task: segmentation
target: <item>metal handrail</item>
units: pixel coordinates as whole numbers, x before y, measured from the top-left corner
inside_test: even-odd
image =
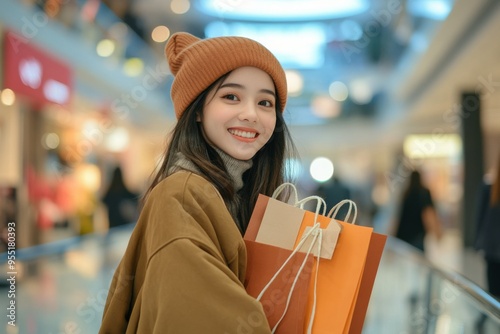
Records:
[[[426,268],[432,273],[449,282],[458,288],[462,290],[474,300],[479,306],[482,312],[488,315],[497,322],[500,323],[500,302],[475,283],[459,273],[451,271],[446,269],[440,268],[435,265],[424,256],[420,250],[396,238],[389,237],[387,241],[385,251],[389,251],[412,261],[417,264]]]

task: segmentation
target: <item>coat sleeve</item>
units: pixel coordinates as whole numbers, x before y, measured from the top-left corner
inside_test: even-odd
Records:
[[[100,327],[99,334],[113,334],[124,333],[127,331],[131,310],[133,306],[136,294],[134,291],[141,289],[136,283],[142,280],[140,275],[144,270],[147,259],[146,252],[140,250],[143,248],[142,235],[143,235],[141,223],[135,227],[124,256],[117,268],[113,276],[105,306],[103,312],[102,322]]]
[[[174,241],[155,254],[149,263],[146,272],[145,281],[142,288],[140,314],[137,324],[137,333],[256,333],[270,333],[270,329],[261,305],[257,300],[247,294],[244,288],[237,278],[222,261],[205,250],[203,245],[199,245],[191,240],[183,238]]]

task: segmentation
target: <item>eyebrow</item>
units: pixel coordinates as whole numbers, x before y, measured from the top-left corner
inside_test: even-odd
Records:
[[[232,87],[241,89],[245,89],[245,86],[235,83],[225,83],[220,86],[220,89],[226,87]],[[269,94],[276,98],[276,95],[274,91],[266,89],[262,89],[258,91],[261,92]]]

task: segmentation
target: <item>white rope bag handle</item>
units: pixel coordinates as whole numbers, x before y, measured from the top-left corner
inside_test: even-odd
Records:
[[[276,188],[272,195],[273,200],[274,199],[277,199],[279,195],[283,192],[284,189],[288,187],[292,189],[293,190],[292,193],[294,196],[294,200],[293,205],[296,206],[296,203],[299,202],[298,197],[298,193],[297,189],[295,185],[291,183],[284,183],[282,184]]]
[[[341,201],[332,207],[327,216],[328,217],[333,219],[337,218],[337,215],[341,207],[346,204],[349,204],[349,208],[345,218],[344,218],[346,222],[348,222],[351,215],[351,210],[353,213],[353,217],[352,222],[353,226],[356,222],[357,216],[357,207],[355,202],[351,200],[346,199]]]
[[[292,194],[294,195],[293,199],[295,200],[290,204],[295,207],[298,207],[303,210],[306,203],[312,200],[316,200],[317,202],[315,213],[315,224],[319,214],[326,215],[326,210],[327,206],[325,200],[319,196],[310,196],[305,198],[301,200],[298,199],[298,193],[297,189],[295,185],[291,183],[283,183],[275,189],[272,195],[272,198],[275,199],[281,194],[284,189],[288,187],[292,189]],[[321,206],[323,206],[323,210],[320,212]]]

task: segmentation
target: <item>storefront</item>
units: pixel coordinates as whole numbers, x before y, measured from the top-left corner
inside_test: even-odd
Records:
[[[1,92],[0,134],[2,138],[0,148],[0,153],[4,162],[0,168],[0,187],[4,203],[8,203],[2,211],[2,223],[11,220],[16,221],[17,233],[17,247],[25,247],[43,242],[40,231],[55,223],[57,212],[61,207],[55,200],[55,191],[60,186],[47,171],[47,163],[51,160],[60,128],[46,112],[47,108],[59,108],[62,112],[71,113],[73,90],[73,70],[63,61],[33,45],[30,40],[9,30],[2,30],[2,42],[3,70]]]
[[[12,99],[2,98],[0,105],[0,155],[3,161],[0,167],[0,187],[2,199],[1,222],[15,221],[18,227],[18,247],[25,247],[92,232],[103,232],[107,230],[106,214],[100,199],[109,182],[112,169],[118,165],[122,167],[128,186],[139,193],[143,190],[162,150],[166,128],[160,132],[137,126],[134,122],[136,116],[131,114],[126,117],[114,111],[112,102],[116,94],[122,94],[119,90],[102,83],[98,78],[84,76],[86,64],[70,63],[22,37],[22,33],[1,30],[3,66],[0,93]],[[89,87],[102,94],[88,94]]]

